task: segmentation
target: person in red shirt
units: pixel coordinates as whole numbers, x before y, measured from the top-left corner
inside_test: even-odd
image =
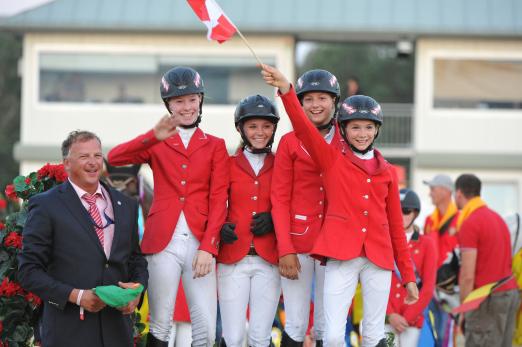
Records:
[[[275,106],[268,98],[260,95],[252,95],[241,100],[235,111],[235,125],[242,138],[241,148],[230,159],[230,178],[227,220],[221,229],[221,238],[222,242],[217,259],[218,265],[218,291],[223,337],[227,347],[244,347],[246,315],[249,307],[248,347],[265,347],[270,345],[272,324],[275,316],[281,292],[276,239],[271,213],[270,190],[273,173],[274,156],[271,151],[279,116]]]
[[[488,284],[496,283],[492,294],[483,301],[478,308],[465,314],[465,335],[466,347],[483,346],[494,346],[507,347],[511,346],[515,323],[515,315],[518,310],[520,299],[516,283],[511,270],[512,261],[510,237],[509,231],[502,217],[488,207],[480,197],[481,187],[481,180],[473,174],[463,174],[456,179],[455,186],[455,200],[457,205],[461,210],[457,223],[458,237],[461,253],[461,264],[459,277],[460,297],[462,303],[472,290]]]
[[[391,272],[394,268],[394,258],[402,277],[402,282],[407,288],[406,303],[414,303],[419,299],[412,263],[403,229],[398,186],[395,172],[378,151],[372,147],[383,120],[379,104],[370,97],[357,95],[348,98],[342,103],[337,120],[341,134],[351,149],[344,153],[326,143],[321,135],[305,115],[292,86],[281,72],[273,67],[262,65],[262,74],[266,83],[278,89],[297,136],[303,143],[322,174],[328,203],[328,208],[322,228],[310,253],[326,262],[324,290],[324,302],[326,329],[325,344],[329,346],[344,346],[346,318],[359,278],[362,285],[364,308],[362,346],[385,346],[384,322],[391,280]]]
[[[396,268],[392,275],[392,282],[388,304],[387,313],[387,330],[393,332],[395,336],[395,346],[400,347],[417,347],[421,330],[424,320],[424,311],[428,305],[432,297],[435,286],[436,272],[436,250],[432,239],[421,234],[418,227],[413,223],[420,213],[421,207],[420,200],[417,194],[413,191],[409,189],[401,189],[400,194],[404,228],[408,242],[417,280],[417,284],[420,290],[418,302],[412,305],[407,305],[402,302],[407,292],[401,284],[401,276]]]
[[[275,159],[271,193],[272,211],[278,243],[280,272],[286,319],[281,343],[283,347],[302,346],[307,331],[312,291],[314,287],[314,318],[313,335],[318,347],[322,344],[324,329],[323,291],[324,277],[324,267],[309,255],[324,219],[326,203],[323,180],[319,171],[303,144],[292,131],[284,135],[279,143]],[[342,150],[344,144],[334,120],[340,95],[340,88],[336,77],[326,70],[311,70],[306,72],[298,79],[296,94],[308,118],[330,145]]]
[[[159,92],[170,115],[165,116],[148,132],[113,148],[108,155],[109,164],[116,166],[148,162],[154,174],[154,198],[145,226],[145,230],[141,246],[142,251],[147,254],[149,277],[148,293],[150,312],[150,332],[147,339],[147,347],[167,347],[178,285],[182,277],[192,324],[192,346],[213,346],[215,339],[217,304],[217,294],[214,256],[218,253],[220,227],[225,223],[228,180],[228,154],[223,140],[203,132],[198,126],[200,122],[205,89],[199,73],[190,67],[176,67],[163,74]]]

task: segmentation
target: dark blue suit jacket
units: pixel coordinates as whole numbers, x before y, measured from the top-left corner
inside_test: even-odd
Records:
[[[109,260],[106,256],[94,230],[90,215],[83,205],[71,184],[68,181],[50,190],[30,198],[28,218],[23,231],[23,248],[19,256],[19,280],[24,288],[40,296],[44,304],[42,323],[42,341],[44,347],[92,347],[103,346],[108,347],[133,346],[132,331],[132,323],[130,317],[113,308],[107,307],[97,313],[85,312],[85,320],[79,320],[79,306],[68,302],[68,297],[73,288],[88,289],[101,285],[117,285],[118,281],[125,282],[139,282],[146,287],[148,279],[147,263],[140,251],[137,227],[137,201],[105,186],[110,195],[114,211],[115,230]]]

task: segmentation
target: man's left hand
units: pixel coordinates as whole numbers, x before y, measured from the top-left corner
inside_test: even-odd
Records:
[[[134,312],[140,300],[141,297],[141,293],[137,298],[129,302],[126,306],[118,307],[117,309],[126,315],[131,314]],[[122,282],[118,282],[118,284],[121,288],[128,289],[133,289],[137,288],[140,284],[138,283],[128,282],[124,283]]]

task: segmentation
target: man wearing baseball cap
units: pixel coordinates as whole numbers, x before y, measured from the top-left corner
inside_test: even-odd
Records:
[[[424,226],[424,234],[433,239],[436,248],[438,257],[437,266],[437,294],[443,292],[447,294],[452,294],[455,285],[457,281],[457,272],[452,267],[456,258],[452,263],[453,251],[457,247],[456,224],[458,217],[458,209],[452,198],[452,193],[455,185],[449,175],[439,174],[430,179],[422,182],[430,187],[430,197],[435,208],[431,215],[426,218]],[[430,304],[430,308],[435,316],[435,326],[438,335],[437,346],[441,346],[447,332],[445,328],[448,317],[448,314],[442,309],[440,296],[436,295]]]

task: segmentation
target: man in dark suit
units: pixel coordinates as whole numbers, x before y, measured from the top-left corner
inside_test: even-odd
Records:
[[[130,316],[138,304],[139,298],[117,309],[106,306],[91,289],[101,285],[117,285],[127,289],[138,283],[146,287],[148,279],[147,263],[140,251],[137,228],[137,202],[100,183],[99,179],[103,168],[103,158],[100,139],[94,134],[86,131],[73,131],[62,144],[63,163],[69,177],[68,181],[46,192],[37,195],[30,199],[28,218],[23,231],[23,249],[19,256],[19,280],[24,288],[39,295],[44,303],[41,334],[43,347],[92,347],[103,346],[108,347],[133,346],[133,328]]]

